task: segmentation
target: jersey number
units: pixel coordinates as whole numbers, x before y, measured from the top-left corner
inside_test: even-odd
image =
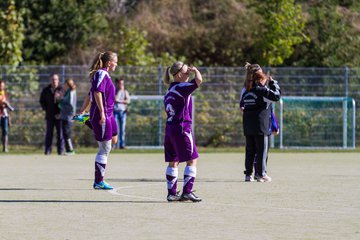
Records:
[[[167,104],[166,107],[166,112],[168,113],[169,117],[168,116],[168,121],[171,122],[175,114],[175,112],[173,106],[171,104]]]

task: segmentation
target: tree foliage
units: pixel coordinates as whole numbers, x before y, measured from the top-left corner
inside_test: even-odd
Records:
[[[120,0],[93,1],[75,0],[6,0],[1,3],[1,28],[0,32],[2,53],[0,57],[1,64],[17,64],[21,62],[36,64],[89,64],[96,52],[110,50],[117,52],[120,57],[120,64],[129,65],[152,65],[167,64],[176,59],[180,59],[197,65],[218,66],[241,66],[246,61],[257,62],[263,65],[278,66],[358,66],[360,62],[359,38],[360,26],[359,1],[351,0],[317,1],[311,0],[277,0],[271,1],[249,0],[164,0],[160,1]]]
[[[358,18],[360,15],[335,5],[331,5],[321,2],[309,8],[310,19],[307,24],[306,31],[311,40],[312,41],[302,44],[299,48],[293,59],[290,59],[293,64],[304,66],[319,66],[334,67],[346,65],[351,66],[359,66],[360,62],[359,50],[360,38],[358,31],[352,24],[357,24],[353,21],[353,17]]]
[[[22,16],[22,12],[18,11],[13,0],[7,0],[2,3],[2,7],[0,11],[0,65],[13,65],[17,66],[22,60],[22,45],[24,37],[24,28]]]
[[[102,12],[102,1],[98,0],[89,1],[75,0],[18,0],[18,4],[25,12],[24,16],[26,29],[26,39],[24,42],[24,57],[25,61],[33,61],[38,63],[55,64],[59,64],[64,63],[64,56],[69,54],[78,60],[76,48],[81,48],[86,47],[88,43],[97,40],[103,29],[107,29],[107,23],[104,12]]]
[[[244,61],[246,51],[251,48],[251,42],[257,33],[251,29],[251,22],[258,19],[254,13],[248,11],[244,8],[244,4],[238,1],[228,0],[219,1],[215,0],[204,1],[196,0],[185,0],[181,1],[167,0],[163,1],[144,1],[137,5],[138,13],[129,20],[133,26],[134,25],[148,32],[148,38],[151,43],[151,50],[156,57],[165,52],[176,57],[183,56],[191,63],[212,66],[227,66],[238,65]]]
[[[294,0],[276,0],[272,1],[255,1],[256,11],[263,17],[259,27],[261,30],[261,36],[257,44],[258,48],[261,52],[259,59],[259,63],[268,65],[269,66],[277,66],[283,64],[284,60],[290,57],[294,51],[294,46],[310,39],[303,33],[303,31],[305,24],[301,7],[300,5],[294,3]]]

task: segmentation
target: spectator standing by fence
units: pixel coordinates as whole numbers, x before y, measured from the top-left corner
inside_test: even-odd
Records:
[[[67,79],[65,82],[63,91],[63,95],[60,101],[60,116],[63,134],[65,142],[65,150],[67,155],[76,153],[74,152],[73,146],[71,137],[72,119],[76,112],[76,104],[77,100],[76,91],[76,86],[73,80],[74,79]]]
[[[9,129],[11,125],[11,120],[9,111],[13,111],[14,109],[10,104],[5,88],[5,82],[2,80],[0,80],[0,123],[2,131],[2,138],[3,152],[8,152],[8,141]]]
[[[130,102],[130,96],[128,92],[125,88],[125,86],[124,79],[120,78],[121,79],[115,79],[116,93],[115,97],[114,114],[115,119],[117,123],[118,129],[118,136],[119,138],[117,146],[121,149],[122,149],[126,148],[125,139],[125,134],[127,111],[127,107]]]
[[[62,130],[62,126],[60,118],[60,114],[59,101],[61,95],[62,89],[61,85],[59,83],[59,74],[51,74],[50,79],[51,83],[42,90],[40,97],[40,103],[42,108],[45,112],[46,125],[45,148],[45,155],[50,155],[52,151],[53,133],[54,127],[56,128],[57,144],[57,154],[62,155],[64,151],[64,143]]]

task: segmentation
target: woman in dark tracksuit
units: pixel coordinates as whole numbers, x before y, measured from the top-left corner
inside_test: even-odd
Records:
[[[63,93],[59,102],[60,112],[60,117],[62,125],[63,135],[65,141],[65,145],[66,155],[70,155],[75,154],[71,138],[72,119],[76,112],[76,104],[77,100],[76,93],[76,86],[73,80],[74,79],[68,78],[70,79],[66,79],[64,86]]]
[[[240,104],[243,108],[243,122],[244,134],[246,138],[245,172],[245,181],[254,181],[254,178],[252,177],[254,160],[256,161],[255,172],[255,178],[260,182],[270,182],[272,178],[267,175],[267,160],[269,137],[271,134],[271,104],[276,101],[279,101],[281,93],[280,92],[280,88],[275,80],[263,73],[261,67],[257,64],[251,64],[247,63],[245,67],[247,72],[246,76],[245,87],[246,89],[242,96]]]

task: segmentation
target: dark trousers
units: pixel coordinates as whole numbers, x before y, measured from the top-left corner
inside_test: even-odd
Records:
[[[269,140],[269,136],[265,135],[248,135],[250,136],[246,136],[246,146],[245,165],[245,169],[246,169],[244,173],[247,175],[251,175],[253,171],[254,161],[256,161],[255,168],[255,175],[260,176],[264,176],[266,173],[268,153]]]
[[[9,118],[4,116],[0,117],[0,123],[2,131],[2,137],[4,137],[8,135],[9,127]]]
[[[64,137],[65,142],[65,146],[66,152],[74,151],[73,150],[73,148],[71,138],[71,134],[72,122],[67,120],[61,120],[62,124],[63,137]]]
[[[51,154],[52,148],[53,139],[53,135],[54,127],[56,127],[57,145],[57,153],[59,154],[63,154],[64,150],[64,142],[62,130],[62,125],[61,120],[55,119],[47,119],[46,122],[46,128],[45,147],[45,154]]]
[[[62,123],[60,124],[62,124],[63,134],[64,139],[70,139],[71,137],[71,132],[72,122],[65,120],[61,120]]]
[[[2,138],[3,152],[8,152],[8,143],[9,125],[9,118],[7,116],[3,116],[1,117],[0,118],[0,124],[2,131]]]

